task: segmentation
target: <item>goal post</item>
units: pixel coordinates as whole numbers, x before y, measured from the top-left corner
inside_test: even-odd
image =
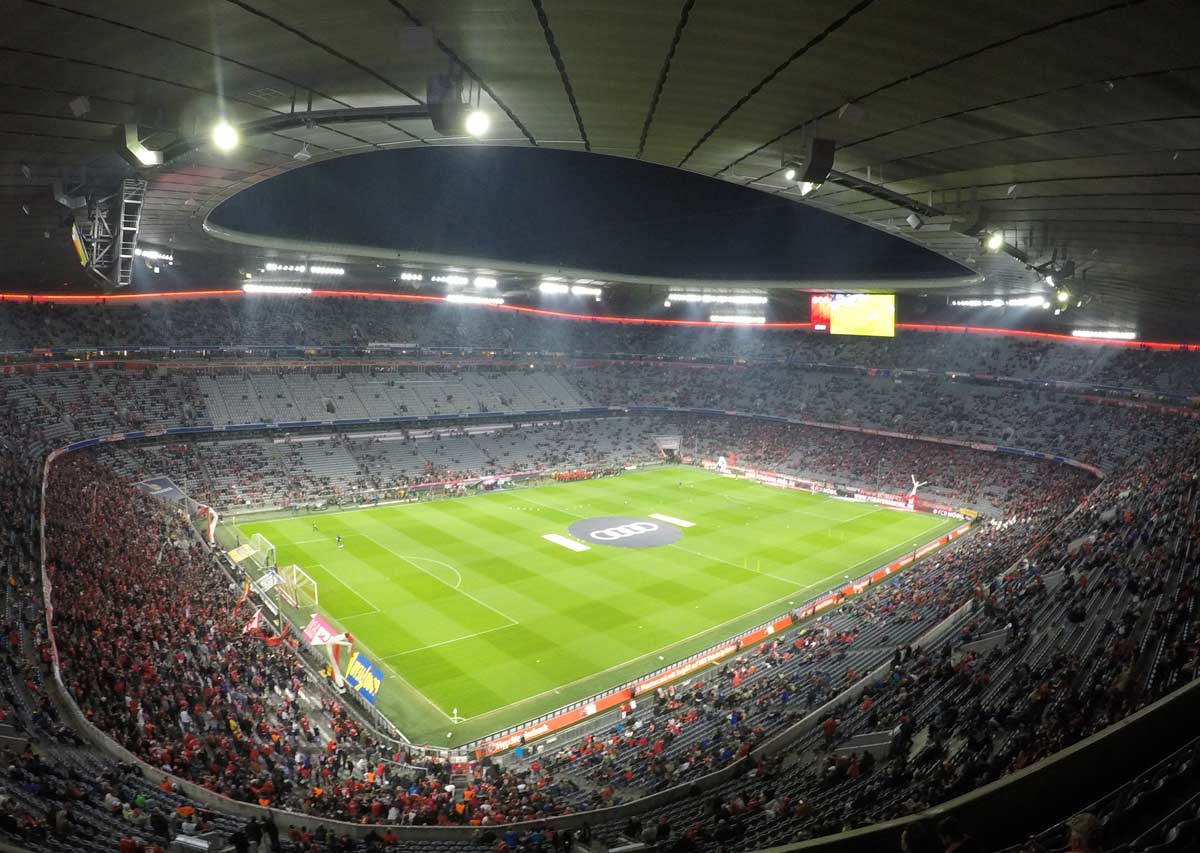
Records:
[[[247,559],[252,563],[262,572],[275,568],[277,564],[275,546],[261,534],[257,533],[251,535],[250,544],[254,550]]]
[[[277,572],[279,580],[275,588],[279,591],[280,596],[293,608],[298,609],[312,608],[319,606],[318,584],[313,578],[301,569],[298,565],[293,564],[280,568]]]

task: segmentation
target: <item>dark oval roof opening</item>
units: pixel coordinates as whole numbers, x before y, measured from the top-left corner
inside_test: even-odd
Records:
[[[916,244],[815,208],[725,181],[631,159],[540,148],[437,146],[339,157],[293,170],[241,192],[212,212],[214,224],[262,236],[598,270],[631,275],[728,279],[815,279],[961,276],[971,271]]]

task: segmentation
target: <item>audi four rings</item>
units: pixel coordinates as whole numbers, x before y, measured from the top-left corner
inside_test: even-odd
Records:
[[[659,547],[672,544],[681,538],[682,533],[679,527],[668,523],[657,523],[650,518],[627,516],[604,516],[579,520],[569,525],[568,532],[579,541],[604,546],[634,548]]]
[[[589,537],[598,541],[607,541],[634,536],[655,531],[659,529],[657,524],[650,522],[635,522],[635,523],[616,526],[590,532]]]

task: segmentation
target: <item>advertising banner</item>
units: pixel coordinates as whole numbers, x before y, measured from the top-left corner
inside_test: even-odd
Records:
[[[383,680],[383,671],[360,653],[356,652],[351,660],[345,676],[346,685],[357,692],[361,698],[373,705]]]
[[[303,633],[305,640],[311,645],[323,645],[339,633],[325,620],[318,614],[313,614]]]

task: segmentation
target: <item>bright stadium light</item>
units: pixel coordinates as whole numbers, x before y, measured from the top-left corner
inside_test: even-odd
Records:
[[[473,285],[478,288],[489,289],[494,289],[497,285],[497,281],[495,278],[487,276],[476,276],[473,281]]]
[[[456,286],[470,284],[470,279],[466,276],[455,274],[447,274],[445,275],[439,275],[431,276],[431,281],[435,283],[441,283]]]
[[[1061,289],[1057,291],[1056,297],[1059,303],[1067,303],[1070,299],[1070,293],[1065,289]]]
[[[800,192],[802,196],[806,196],[819,186],[819,185],[813,182],[804,181],[799,184]]]
[[[784,174],[785,180],[790,181],[794,181],[797,175],[797,171],[794,167],[790,167],[785,170]]]
[[[986,299],[974,298],[952,299],[950,303],[953,307],[973,308],[996,307],[1036,307],[1042,305],[1044,300],[1042,296],[1027,296],[1023,297],[1003,298],[996,297]]]
[[[1136,339],[1136,333],[1131,331],[1094,330],[1082,329],[1073,329],[1071,333],[1073,337],[1088,339],[1111,340],[1118,340],[1131,341]]]
[[[999,232],[993,232],[986,237],[985,245],[986,249],[991,252],[998,252],[1003,248],[1005,241],[1003,234]]]
[[[472,137],[479,138],[487,134],[490,128],[491,123],[490,116],[482,110],[476,109],[470,112],[466,117],[465,124],[465,130]]]
[[[499,297],[488,297],[455,293],[445,296],[447,302],[464,304],[487,305],[500,305],[504,304],[504,299]]]
[[[571,294],[577,296],[589,296],[598,297],[602,294],[602,290],[596,287],[580,285],[571,286]]]
[[[539,283],[539,290],[542,294],[553,295],[559,295],[568,293],[570,289],[568,285],[555,281],[544,280]]]
[[[248,283],[242,286],[243,292],[250,294],[289,295],[310,295],[312,291],[311,288],[298,286],[282,285],[256,284]]]
[[[226,119],[222,119],[212,128],[212,140],[214,144],[219,150],[226,151],[230,151],[238,146],[240,138],[238,131]]]
[[[324,266],[318,266],[314,265],[309,268],[309,272],[314,275],[322,275],[341,276],[345,274],[345,269],[340,267]]]
[[[677,291],[669,293],[667,298],[671,301],[676,302],[712,304],[749,305],[763,305],[768,303],[767,295],[763,294],[740,292],[711,292]]]
[[[709,320],[714,323],[718,323],[742,325],[758,325],[765,324],[766,320],[765,316],[735,315],[725,315],[715,314],[710,316]]]

